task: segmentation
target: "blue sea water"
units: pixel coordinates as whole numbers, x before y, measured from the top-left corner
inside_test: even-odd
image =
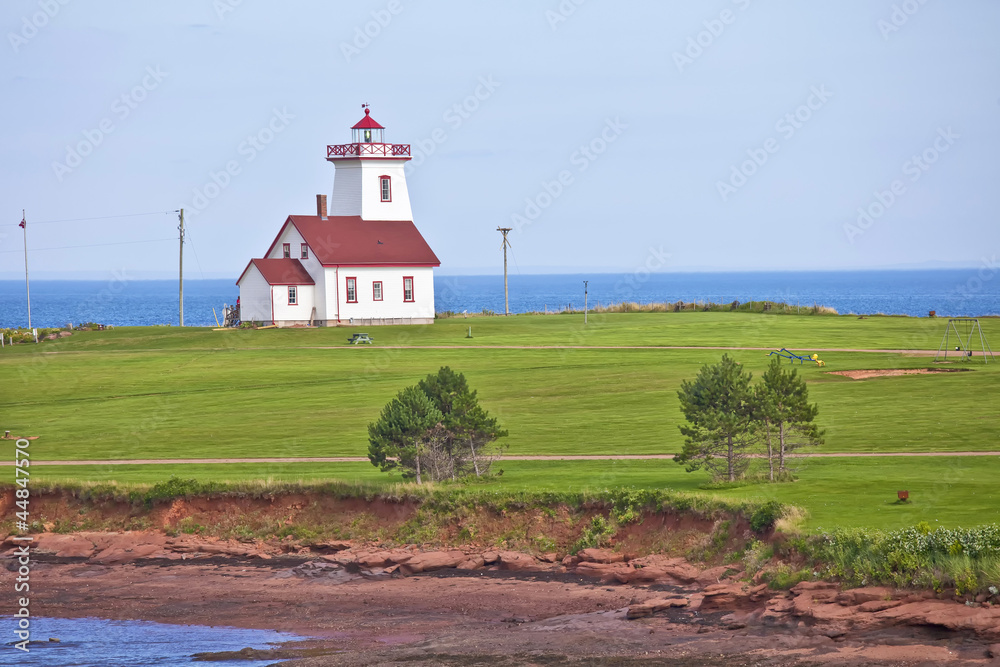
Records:
[[[70,619],[36,617],[31,619],[31,641],[27,654],[9,645],[1,647],[6,657],[0,660],[0,664],[39,667],[131,667],[195,665],[210,667],[231,667],[235,664],[248,667],[262,667],[275,661],[193,661],[191,655],[204,652],[237,651],[245,647],[266,649],[279,642],[300,641],[307,638],[291,634],[265,630],[166,624],[144,621],[118,621],[92,618]],[[11,616],[0,616],[0,628],[15,628],[18,621]],[[49,637],[59,638],[60,642],[48,642]]]
[[[1000,315],[1000,273],[989,267],[977,269],[898,271],[697,273],[647,273],[572,275],[509,275],[510,309],[515,313],[583,307],[584,280],[589,280],[588,303],[706,301],[721,303],[769,300],[809,306],[817,304],[834,308],[841,313],[873,314],[878,313],[924,316],[932,309],[940,316]],[[111,281],[34,281],[31,285],[32,324],[37,327],[52,327],[89,321],[120,326],[178,324],[178,287],[175,281]],[[438,276],[434,280],[437,311],[504,312],[503,276]],[[215,326],[213,307],[221,319],[223,305],[234,303],[239,292],[232,280],[190,280],[185,282],[185,324],[192,326]],[[26,326],[27,314],[24,282],[0,280],[0,327]]]

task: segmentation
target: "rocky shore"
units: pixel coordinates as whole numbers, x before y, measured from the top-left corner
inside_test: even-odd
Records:
[[[376,664],[607,664],[648,664],[845,665],[1000,664],[1000,611],[989,598],[970,604],[936,597],[933,592],[867,588],[844,590],[836,583],[807,580],[784,592],[746,580],[738,566],[701,568],[681,558],[586,549],[573,556],[483,549],[472,546],[447,550],[394,548],[340,541],[305,543],[288,540],[252,544],[154,532],[36,534],[33,551],[32,610],[37,615],[68,617],[88,616],[285,630],[317,638],[302,645],[286,646],[270,656],[298,666]],[[5,541],[0,586],[12,587],[16,568],[10,540]]]

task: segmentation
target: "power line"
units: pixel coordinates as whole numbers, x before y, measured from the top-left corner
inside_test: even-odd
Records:
[[[84,221],[111,219],[121,218],[171,214],[176,211],[157,211],[157,212],[104,216],[70,219],[62,219],[43,221],[32,221],[31,225]]]
[[[166,239],[156,239],[140,241],[118,242],[99,244],[95,244],[46,248],[30,248],[29,252],[69,249],[99,247],[108,246],[138,244],[167,241],[174,241],[173,237]],[[4,251],[0,251],[0,253],[5,253],[22,252],[19,250],[8,250]]]
[[[185,235],[185,239],[187,243],[191,248],[194,254],[199,270],[203,279],[205,279],[204,273],[195,247],[191,236],[189,231],[186,231]]]

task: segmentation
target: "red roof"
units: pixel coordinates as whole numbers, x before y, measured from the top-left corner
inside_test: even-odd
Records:
[[[439,260],[411,221],[376,221],[364,220],[359,216],[331,216],[324,220],[317,216],[290,216],[266,254],[270,254],[288,223],[294,225],[311,250],[314,257],[324,265],[358,266],[363,265],[425,266],[435,267],[441,265]]]
[[[363,119],[353,126],[351,129],[383,129],[385,128],[370,117],[370,110],[365,107],[365,115]]]
[[[298,259],[288,258],[280,258],[276,259],[252,259],[237,282],[237,285],[243,278],[251,264],[255,265],[269,285],[313,285],[314,281]]]

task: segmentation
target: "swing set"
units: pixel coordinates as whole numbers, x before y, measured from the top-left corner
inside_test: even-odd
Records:
[[[941,356],[945,361],[952,345],[957,341],[953,351],[958,353],[964,361],[973,356],[972,346],[974,337],[978,334],[984,363],[995,360],[993,353],[985,336],[982,331],[978,318],[952,318],[948,320],[944,337],[934,360],[936,363]],[[951,336],[955,336],[955,341],[952,340]]]

